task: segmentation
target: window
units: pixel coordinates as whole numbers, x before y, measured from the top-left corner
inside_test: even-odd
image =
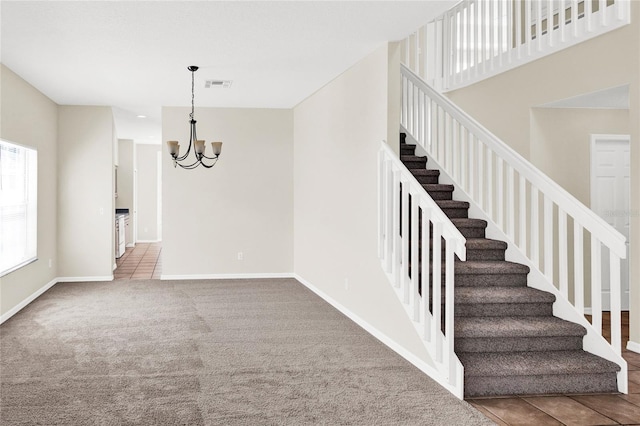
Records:
[[[0,139],[0,276],[5,275],[35,260],[37,256],[37,150],[5,141]]]

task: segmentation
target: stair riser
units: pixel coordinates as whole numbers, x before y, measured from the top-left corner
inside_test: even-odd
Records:
[[[401,155],[414,155],[415,153],[415,146],[408,145],[406,146],[402,146],[401,149]]]
[[[519,338],[515,337],[509,338],[505,337],[495,338],[474,338],[456,337],[455,342],[455,352],[460,353],[473,352],[477,353],[494,352],[510,352],[543,351],[576,350],[582,349],[582,342],[583,338],[580,336],[550,336],[546,337],[535,337]]]
[[[460,304],[456,303],[455,315],[462,317],[490,317],[513,316],[551,316],[553,312],[552,303],[517,303],[480,303]]]
[[[482,275],[476,274],[455,274],[455,286],[497,286],[516,287],[520,286],[527,287],[527,274],[498,274],[490,275],[486,274]]]
[[[452,191],[427,191],[427,192],[431,197],[434,200],[452,200]]]
[[[466,254],[466,258],[471,261],[475,260],[480,261],[486,260],[487,261],[505,261],[505,250],[494,249],[488,250],[481,250],[467,249]]]
[[[465,238],[485,238],[485,228],[472,228],[460,227],[458,229]]]
[[[466,253],[466,257],[468,261],[496,261],[505,260],[505,254],[504,250],[483,250],[467,249]],[[441,251],[441,259],[444,259],[445,251],[444,246]],[[430,259],[433,259],[433,255],[430,251]],[[456,255],[456,261],[459,261],[458,257]]]
[[[405,166],[409,169],[421,169],[426,168],[426,159],[424,160],[417,160],[405,161],[403,162]]]
[[[421,175],[416,176],[414,175],[418,182],[422,184],[438,184],[439,182],[439,177],[437,176],[429,176],[431,175],[425,176],[419,176]]]
[[[486,377],[487,376],[465,377],[465,398],[488,396],[513,395],[565,394],[592,393],[612,393],[617,392],[616,373],[604,373],[602,374],[575,374],[557,375],[523,376],[516,378],[512,376]]]
[[[468,208],[444,208],[442,210],[445,215],[450,218],[468,218]]]

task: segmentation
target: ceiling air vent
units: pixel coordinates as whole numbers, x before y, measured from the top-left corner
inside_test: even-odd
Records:
[[[230,88],[232,84],[232,80],[206,80],[205,84],[205,88],[216,88],[214,87]]]

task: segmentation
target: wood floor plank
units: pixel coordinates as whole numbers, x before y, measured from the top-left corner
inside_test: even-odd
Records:
[[[623,358],[628,362],[626,363],[632,364],[637,367],[640,367],[640,353],[636,353],[631,351],[626,351],[624,352],[623,353]]]
[[[568,426],[612,425],[618,424],[617,422],[566,396],[546,396],[542,397],[526,397],[522,399],[557,419],[564,424]]]
[[[620,395],[620,397],[640,407],[640,394],[629,394],[627,395]]]
[[[470,400],[469,403],[486,417],[491,420],[499,426],[509,426],[509,424],[504,422],[502,420],[487,409],[477,402],[473,400]]]
[[[483,407],[509,425],[520,426],[540,426],[563,425],[559,421],[520,398],[497,398],[495,399],[484,399],[474,401],[479,405]]]
[[[592,409],[622,424],[640,424],[640,407],[616,395],[582,395],[578,396],[572,396],[571,398]]]

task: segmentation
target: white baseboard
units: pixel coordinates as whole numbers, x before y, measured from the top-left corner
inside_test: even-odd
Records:
[[[117,269],[117,264],[115,263],[114,262],[112,269],[112,271],[115,271],[116,267]]]
[[[59,280],[58,278],[54,278],[53,280],[46,284],[21,302],[13,308],[1,316],[0,317],[0,324],[4,323],[7,320],[24,308],[33,301],[45,292],[56,284]]]
[[[85,282],[108,281],[113,281],[114,278],[112,274],[108,276],[98,276],[76,277],[61,277],[57,278],[57,282]]]
[[[630,340],[627,343],[627,350],[632,351],[638,353],[640,353],[640,343],[638,342],[634,342]]]
[[[281,273],[257,273],[235,274],[203,274],[181,275],[173,275],[161,274],[161,280],[192,280],[215,279],[248,279],[271,278],[295,278],[293,273],[289,272],[285,272]]]
[[[125,247],[131,248],[135,248],[135,243],[130,243],[125,245],[127,246]]]
[[[135,240],[137,241],[133,244],[135,245],[137,243],[157,243],[163,241],[161,240]]]
[[[430,365],[426,362],[407,350],[390,337],[357,315],[328,295],[297,274],[294,274],[294,278],[335,308],[357,324],[366,331],[435,381],[455,395],[457,394],[448,382]]]

